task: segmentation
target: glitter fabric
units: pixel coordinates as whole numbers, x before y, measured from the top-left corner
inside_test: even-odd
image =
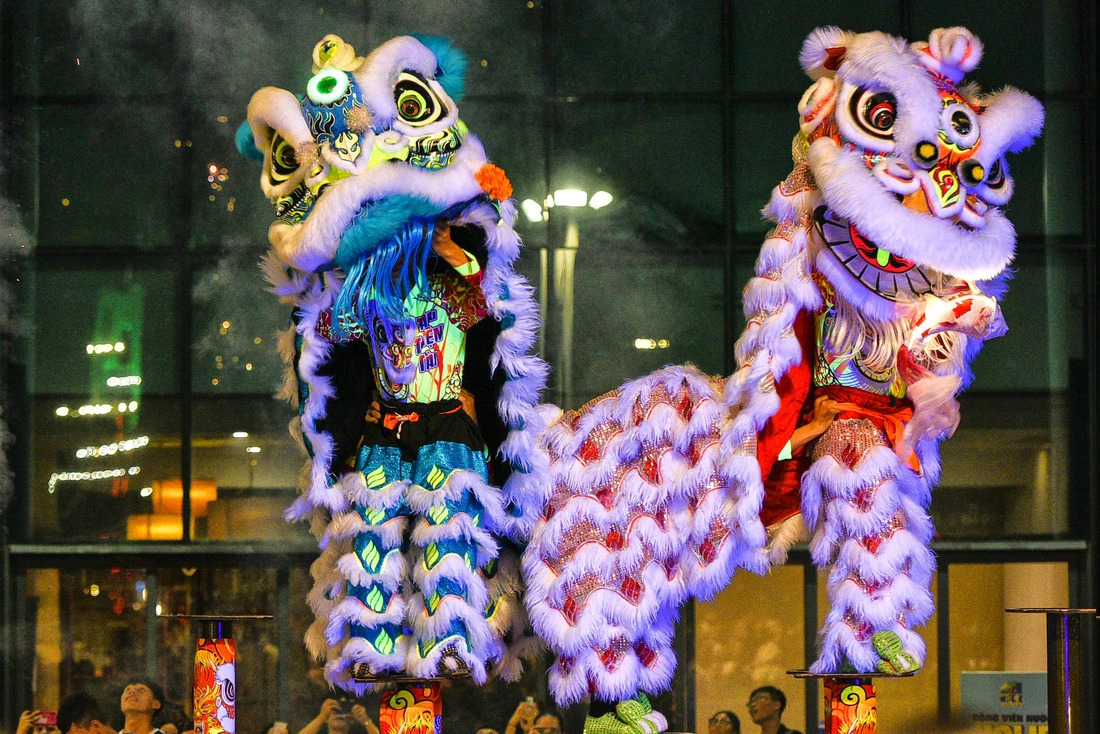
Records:
[[[887,442],[880,430],[868,419],[846,419],[835,421],[816,443],[812,455],[814,462],[828,455],[854,472],[861,463],[870,449],[876,446],[886,446]]]

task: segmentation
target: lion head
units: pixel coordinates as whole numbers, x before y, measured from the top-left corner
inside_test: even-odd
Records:
[[[814,262],[837,286],[850,293],[860,290],[859,305],[870,317],[889,318],[898,302],[918,298],[948,280],[981,281],[997,277],[1013,259],[1016,233],[1000,209],[1012,197],[1013,187],[1006,155],[1028,147],[1041,132],[1044,110],[1035,98],[1010,86],[988,95],[962,78],[977,66],[982,54],[982,44],[965,28],[936,29],[926,42],[911,43],[877,32],[856,34],[829,27],[815,30],[803,44],[800,65],[815,81],[799,102],[800,130],[794,152],[814,193],[812,220],[822,247]],[[784,197],[773,198],[772,214]]]
[[[247,126],[242,126],[240,146],[264,161],[260,187],[275,208],[276,220],[270,227],[269,238],[276,254],[284,263],[308,272],[325,266],[335,258],[342,236],[354,222],[380,201],[399,195],[419,203],[409,213],[431,215],[485,193],[475,176],[486,163],[485,152],[460,119],[457,104],[464,88],[465,58],[446,41],[435,37],[397,37],[383,44],[366,57],[358,56],[353,47],[336,35],[328,35],[314,47],[312,75],[300,97],[284,89],[265,87],[256,92],[249,104]]]

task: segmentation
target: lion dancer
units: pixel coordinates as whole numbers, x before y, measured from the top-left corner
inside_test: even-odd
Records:
[[[355,678],[372,678],[400,672],[424,679],[469,672],[480,683],[486,679],[486,664],[501,657],[504,646],[490,628],[490,592],[486,576],[492,569],[500,548],[486,527],[501,527],[503,508],[499,494],[488,485],[487,449],[461,390],[467,331],[487,315],[478,261],[453,241],[447,223],[415,220],[407,224],[388,247],[405,250],[390,259],[384,243],[359,273],[353,270],[347,282],[362,278],[358,288],[345,288],[333,309],[323,315],[318,326],[323,336],[334,341],[361,339],[372,347],[378,410],[368,416],[360,446],[349,460],[342,483],[353,503],[354,551],[339,559],[338,566],[348,579],[347,597],[336,606],[326,632],[331,646],[350,636],[336,665],[352,665]],[[429,249],[436,262],[432,273],[426,274]]]
[[[768,530],[770,560],[780,562],[792,542],[812,530],[811,553],[816,565],[831,567],[826,587],[830,605],[811,672],[907,673],[922,666],[926,646],[915,630],[935,611],[930,586],[936,563],[929,547],[935,529],[926,510],[939,475],[938,444],[958,427],[957,393],[970,379],[968,364],[984,341],[1006,332],[997,303],[1014,242],[1012,230],[993,205],[1006,203],[1012,191],[1001,156],[1030,144],[1041,125],[1042,112],[1035,100],[1013,89],[978,99],[957,85],[981,57],[981,44],[965,29],[938,29],[927,42],[908,45],[881,34],[852,34],[826,27],[808,37],[800,61],[815,83],[800,102],[801,130],[793,146],[795,170],[775,191],[765,213],[779,221],[766,243],[744,298],[750,325],[737,352],[747,374],[762,371],[776,378],[760,388],[777,396],[757,410],[748,402],[736,420],[765,415],[756,447],[765,489],[760,519]]]

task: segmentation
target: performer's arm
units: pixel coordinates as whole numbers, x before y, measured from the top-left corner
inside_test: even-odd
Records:
[[[813,418],[809,422],[799,427],[795,430],[785,451],[781,453],[780,458],[788,458],[789,454],[822,435],[834,421],[837,414],[840,410],[836,401],[823,395],[815,399]]]
[[[450,225],[445,222],[437,222],[433,233],[432,248],[437,255],[465,277],[478,273],[480,268],[475,258],[455,243],[450,235]]]

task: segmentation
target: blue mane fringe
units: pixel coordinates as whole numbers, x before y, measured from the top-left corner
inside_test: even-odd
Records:
[[[434,229],[434,219],[415,216],[403,223],[392,236],[378,244],[370,253],[363,256],[346,270],[347,276],[334,304],[334,330],[339,335],[343,334],[343,324],[349,321],[368,331],[372,315],[377,315],[389,323],[397,323],[405,318],[403,303],[407,295],[415,289],[428,290],[427,265]]]

